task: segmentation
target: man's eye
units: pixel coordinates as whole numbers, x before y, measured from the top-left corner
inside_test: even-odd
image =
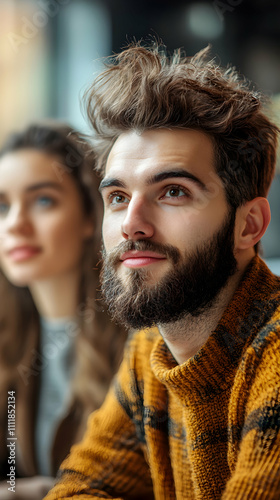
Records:
[[[127,203],[129,203],[129,199],[125,196],[119,193],[112,193],[109,197],[109,201],[111,205],[117,205]]]
[[[169,198],[177,198],[185,196],[189,193],[184,189],[178,186],[173,186],[175,187],[169,187],[167,191],[165,193],[164,197]]]

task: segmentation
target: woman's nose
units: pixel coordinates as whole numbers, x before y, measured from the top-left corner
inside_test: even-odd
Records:
[[[10,207],[9,212],[6,217],[4,223],[4,228],[5,232],[10,233],[31,234],[32,230],[32,225],[29,217],[27,212],[22,205],[15,205]]]

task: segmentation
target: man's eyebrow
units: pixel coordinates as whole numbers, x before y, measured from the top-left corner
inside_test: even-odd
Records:
[[[149,185],[157,183],[165,180],[171,178],[185,178],[190,180],[197,184],[201,189],[205,190],[207,189],[205,184],[197,177],[189,172],[183,169],[175,169],[177,170],[166,171],[155,174],[148,178],[147,184]]]
[[[202,190],[207,190],[206,186],[199,178],[187,171],[183,169],[175,169],[177,170],[165,171],[154,174],[147,179],[146,184],[149,185],[155,184],[170,178],[185,178],[190,180],[197,184]],[[119,179],[115,178],[106,178],[101,181],[99,188],[100,193],[105,188],[114,186],[115,187],[126,188],[125,183]]]
[[[104,189],[108,187],[112,187],[112,186],[116,187],[125,188],[126,187],[125,183],[120,180],[116,178],[106,178],[102,180],[99,186],[99,190],[100,192]]]

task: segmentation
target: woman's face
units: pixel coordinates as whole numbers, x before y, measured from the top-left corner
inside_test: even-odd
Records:
[[[0,265],[4,273],[13,284],[21,286],[28,286],[35,282],[66,274],[79,268],[84,247],[84,242],[93,234],[93,223],[84,213],[81,197],[73,177],[62,168],[60,158],[36,149],[23,149],[4,155],[0,160]]]

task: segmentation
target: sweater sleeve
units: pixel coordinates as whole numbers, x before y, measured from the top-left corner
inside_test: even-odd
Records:
[[[280,328],[277,329],[271,335],[263,345],[265,346],[262,352],[257,343],[250,348],[250,353],[243,368],[243,393],[246,393],[246,385],[248,391],[247,402],[243,427],[241,433],[241,440],[237,455],[236,466],[223,494],[222,500],[280,500],[280,494]],[[238,412],[238,400],[237,402],[237,414]]]
[[[109,499],[120,500],[124,498],[128,500],[153,499],[153,487],[149,467],[145,458],[145,445],[138,435],[133,419],[133,411],[129,411],[133,404],[131,397],[131,386],[136,382],[132,380],[134,371],[131,367],[132,362],[131,351],[128,350],[115,382],[108,394],[103,406],[89,417],[87,430],[82,442],[73,446],[68,457],[61,464],[56,484],[44,500],[70,500]]]

